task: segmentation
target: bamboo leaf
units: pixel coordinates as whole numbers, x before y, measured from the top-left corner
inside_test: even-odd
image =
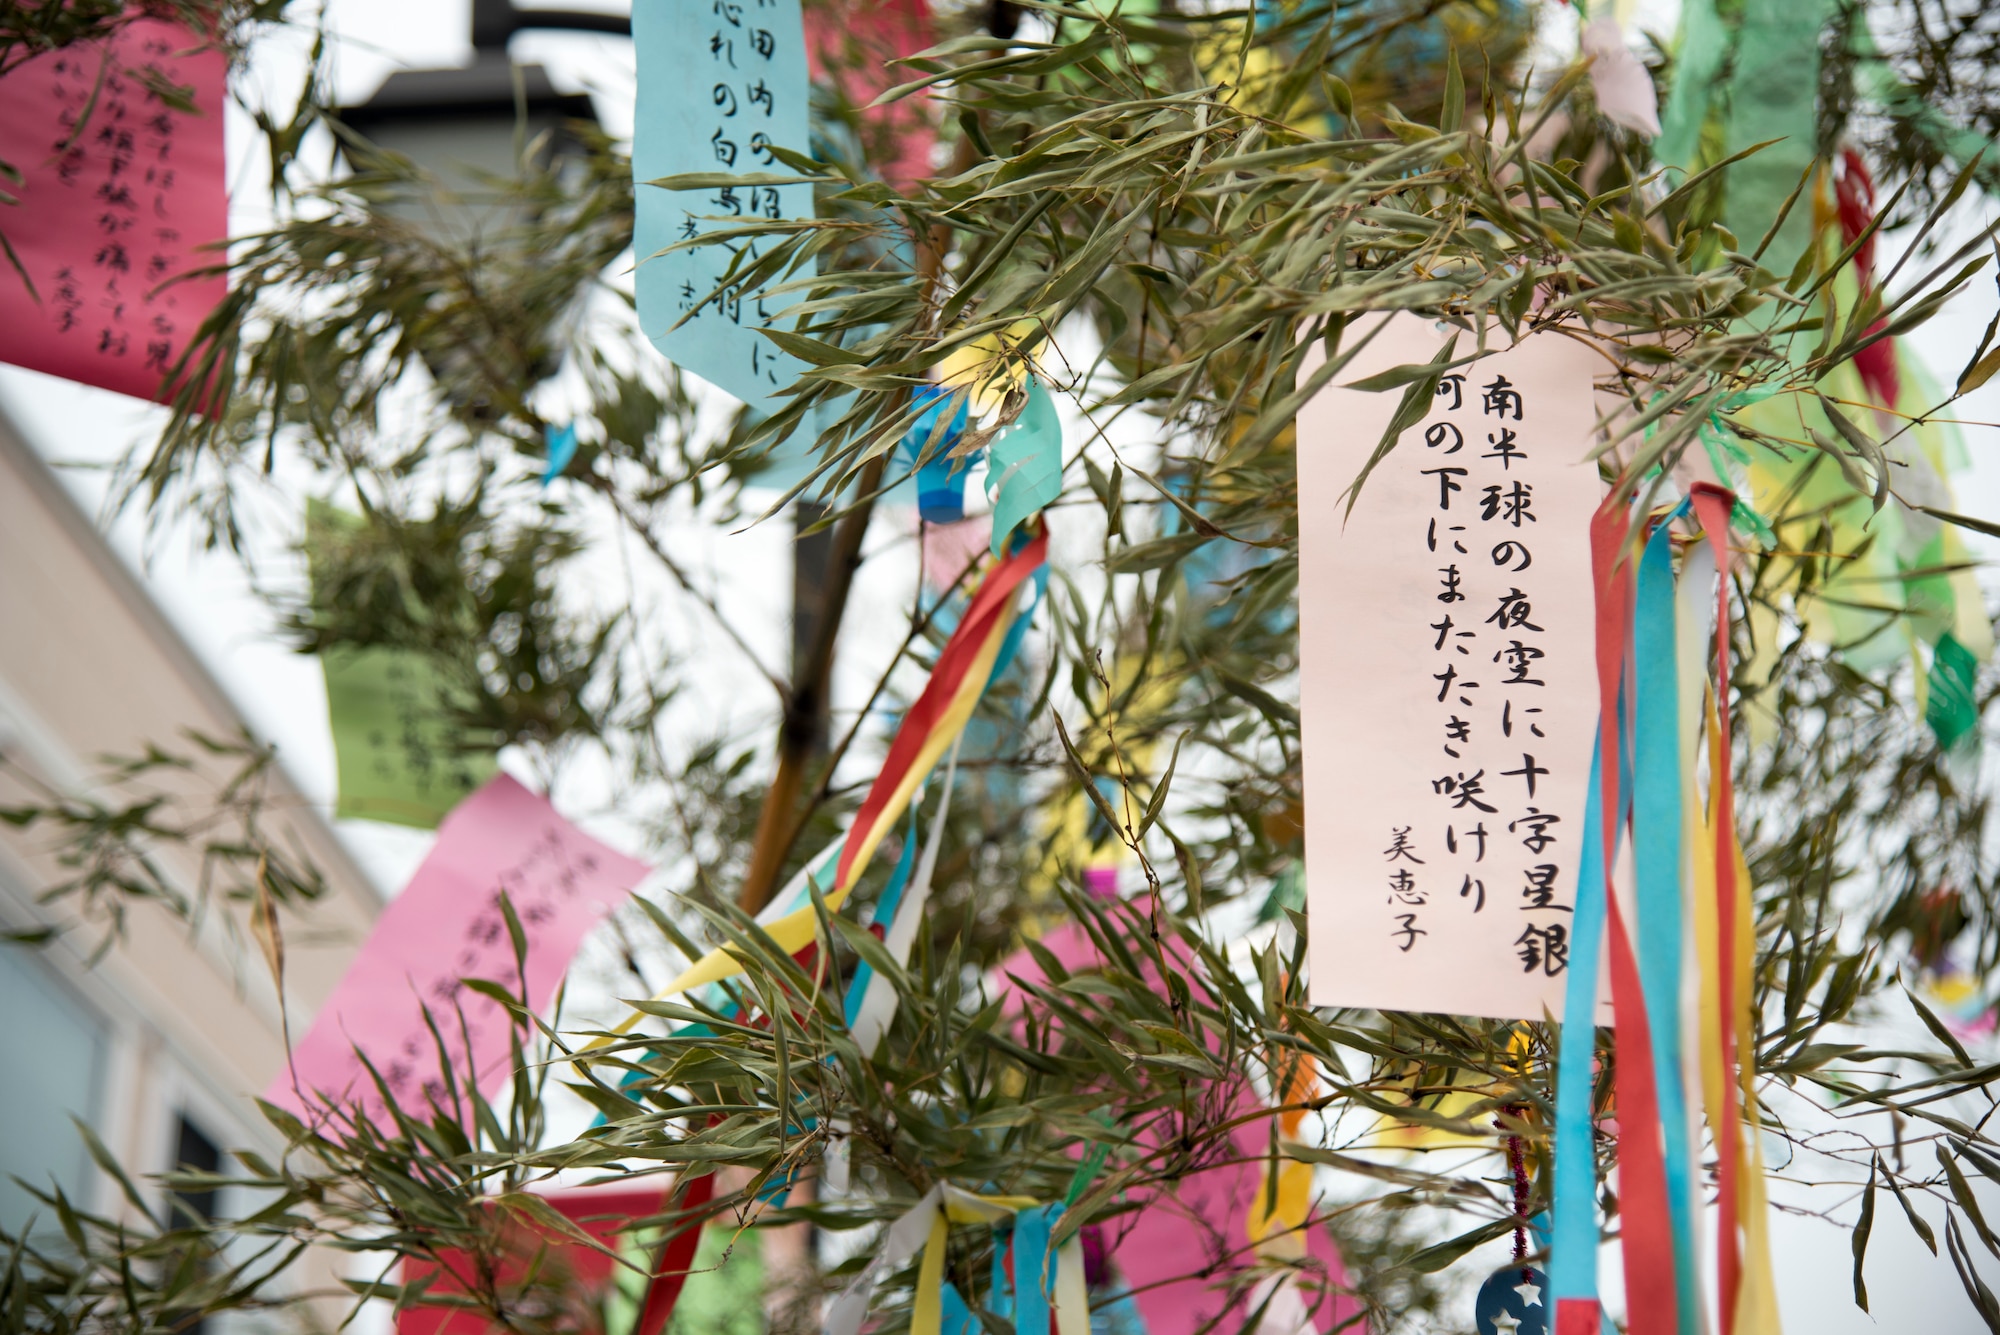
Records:
[[[1874,1220],[1877,1164],[1871,1163],[1870,1175],[1863,1193],[1859,1216],[1851,1238],[1853,1265],[1852,1278],[1855,1304],[1866,1313],[1869,1309],[1868,1296],[1863,1274],[1866,1251]]]
[[[1885,1171],[1883,1175],[1889,1183],[1911,1227],[1933,1256],[1937,1255],[1937,1243],[1931,1227],[1916,1211],[1895,1174]],[[1875,1158],[1875,1167],[1880,1168],[1880,1155]]]

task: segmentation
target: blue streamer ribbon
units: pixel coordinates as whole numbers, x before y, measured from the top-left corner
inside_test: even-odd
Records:
[[[920,517],[930,523],[953,523],[965,518],[964,495],[969,470],[984,451],[974,451],[963,459],[953,459],[949,453],[965,432],[968,424],[967,398],[939,385],[924,385],[913,390],[913,404],[923,410],[902,439],[902,448],[910,464],[916,467],[915,479]],[[924,456],[946,408],[956,396],[956,411],[945,427],[927,461]]]
[[[1017,1335],[1051,1335],[1052,1316],[1049,1298],[1054,1288],[1057,1258],[1049,1246],[1051,1228],[1064,1207],[1060,1203],[1021,1210],[1016,1215],[1013,1237],[1013,1250],[1015,1282],[1014,1322]]]
[[[577,454],[579,442],[575,424],[571,422],[558,426],[552,424],[545,429],[546,451],[546,462],[541,485],[545,488],[557,477],[562,475]]]
[[[1598,981],[1606,917],[1601,799],[1601,743],[1594,745],[1588,783],[1563,1023],[1560,1030],[1557,1081],[1550,1286],[1554,1300],[1597,1298],[1598,1229],[1596,1207],[1597,1186],[1592,1110]]]
[[[1694,1246],[1694,1183],[1686,1086],[1682,1061],[1684,1040],[1680,1001],[1684,964],[1685,919],[1682,786],[1678,702],[1677,612],[1670,529],[1677,512],[1658,525],[1646,545],[1637,576],[1632,652],[1636,690],[1633,793],[1633,827],[1638,966],[1652,1041],[1677,1281],[1679,1325],[1682,1335],[1698,1335],[1701,1310]]]

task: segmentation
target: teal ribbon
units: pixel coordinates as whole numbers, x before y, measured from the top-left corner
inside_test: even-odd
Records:
[[[1020,527],[1061,495],[1063,466],[1063,440],[1059,416],[1045,386],[1031,374],[1026,384],[1026,401],[1016,421],[996,437],[989,448],[989,486],[994,489],[991,548],[996,557],[1006,550],[1009,537]]]
[[[1597,1182],[1592,1110],[1598,981],[1606,917],[1601,799],[1601,746],[1594,746],[1588,782],[1570,946],[1569,973],[1558,1050],[1550,1286],[1553,1300],[1597,1299]]]
[[[1633,827],[1638,965],[1652,1043],[1678,1290],[1679,1328],[1683,1335],[1699,1335],[1701,1307],[1694,1246],[1693,1171],[1686,1086],[1682,1064],[1684,1040],[1680,1001],[1684,966],[1685,917],[1682,783],[1678,701],[1677,611],[1669,516],[1648,539],[1637,576],[1632,653],[1636,689],[1633,792]]]
[[[912,801],[907,829],[901,854],[888,882],[878,899],[875,912],[875,921],[883,925],[885,932],[893,920],[913,869],[918,843],[917,803]],[[872,966],[863,958],[858,961],[844,1000],[843,1009],[846,1024],[853,1026],[873,975]]]
[[[1049,1298],[1056,1276],[1056,1257],[1049,1247],[1052,1226],[1064,1207],[1056,1204],[1020,1210],[1016,1215],[1013,1236],[1013,1250],[1015,1283],[1014,1320],[1016,1335],[1051,1335],[1052,1316]]]

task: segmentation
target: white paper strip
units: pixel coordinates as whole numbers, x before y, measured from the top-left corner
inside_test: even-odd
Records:
[[[1370,473],[1349,515],[1343,497],[1374,451],[1404,395],[1338,387],[1397,366],[1432,362],[1452,332],[1417,316],[1397,315],[1298,417],[1302,720],[1312,1004],[1535,1019],[1562,1009],[1585,789],[1597,715],[1588,524],[1602,492],[1593,461],[1592,376],[1601,361],[1586,343],[1548,332],[1450,371],[1423,417]],[[1472,351],[1473,335],[1460,332],[1454,356]]]

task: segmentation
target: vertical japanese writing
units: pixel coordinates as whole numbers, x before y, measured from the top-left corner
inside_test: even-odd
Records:
[[[1402,397],[1335,385],[1315,396],[1297,417],[1300,514],[1335,518],[1300,526],[1301,753],[1305,785],[1309,992],[1315,1004],[1534,1019],[1559,1006],[1570,975],[1578,845],[1596,716],[1589,525],[1603,492],[1592,456],[1595,365],[1588,347],[1559,334],[1535,334],[1440,370],[1421,417],[1379,453]],[[1404,314],[1384,320],[1344,375],[1359,380],[1436,360],[1451,334],[1439,321]]]
[[[1535,507],[1529,403],[1505,374],[1462,372],[1441,377],[1422,433],[1428,514],[1412,517],[1412,541],[1433,564],[1433,614],[1423,648],[1435,711],[1434,743],[1444,759],[1429,784],[1435,802],[1428,825],[1450,869],[1438,880],[1456,893],[1447,900],[1454,911],[1483,916],[1490,906],[1507,917],[1495,931],[1495,947],[1512,952],[1522,970],[1553,977],[1568,967],[1567,930],[1559,865],[1542,856],[1558,839],[1559,816],[1537,805],[1551,768],[1536,753],[1545,690],[1543,628],[1535,619],[1532,537],[1541,519]],[[1410,870],[1392,872],[1390,938],[1407,954],[1426,933],[1418,910],[1431,907]],[[1413,826],[1397,827],[1391,853],[1416,861]]]
[[[463,924],[456,942],[439,942],[438,969],[427,978],[410,980],[439,1033],[427,1046],[418,1034],[405,1035],[381,1073],[400,1102],[409,1097],[445,1101],[439,1057],[462,1078],[496,1043],[503,1043],[510,1020],[491,1001],[466,990],[465,980],[477,977],[516,991],[522,984],[501,898],[512,908],[528,954],[547,951],[543,936],[600,872],[601,857],[577,840],[569,827],[551,822],[536,830],[529,848],[493,873],[476,910]]]
[[[471,765],[468,752],[451,749],[448,742],[454,731],[439,724],[449,718],[448,703],[438,697],[435,673],[422,669],[412,655],[391,652],[380,657],[390,719],[368,728],[363,736],[370,752],[370,766],[383,783],[410,782],[422,793],[449,793],[453,801],[471,792],[485,776]]]
[[[185,275],[209,262],[194,249],[227,234],[220,118],[224,89],[224,59],[173,24],[142,19],[111,39],[47,53],[12,73],[0,93],[0,154],[22,166],[21,209],[9,212],[8,235],[41,299],[39,304],[12,283],[0,285],[0,358],[150,398],[158,393],[205,314],[224,293],[221,277],[187,282]],[[170,84],[194,90],[195,111],[168,105],[154,89]]]
[[[785,172],[778,149],[805,149],[807,117],[804,40],[797,0],[680,0],[672,5],[642,4],[633,17],[642,74],[634,153],[638,198],[639,293],[641,321],[648,335],[673,361],[760,408],[803,368],[758,333],[777,313],[760,294],[770,277],[745,279],[762,255],[759,242],[734,235],[750,220],[810,216],[810,187],[761,183],[749,174]],[[693,173],[742,175],[745,181],[671,193],[643,186],[649,179]],[[718,235],[717,242],[662,254],[668,247]]]

